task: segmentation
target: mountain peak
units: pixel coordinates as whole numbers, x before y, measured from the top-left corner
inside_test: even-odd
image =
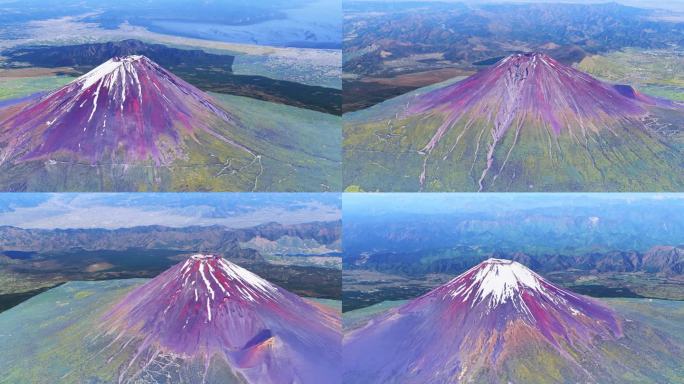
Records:
[[[560,76],[565,68],[564,65],[558,62],[546,54],[539,52],[532,52],[528,53],[519,53],[508,56],[497,63],[494,67],[500,69],[507,82],[509,87],[515,87],[515,85],[523,86],[526,83],[532,83],[529,86],[537,88],[548,86],[547,81],[555,76]]]
[[[195,301],[198,302],[200,297],[206,298],[207,321],[211,321],[213,307],[220,304],[225,299],[239,300],[253,302],[274,300],[278,298],[279,292],[277,288],[269,282],[253,273],[217,255],[207,254],[194,254],[184,263],[176,277],[180,281],[181,288],[194,290],[195,296]]]
[[[537,61],[556,62],[556,61],[546,54],[542,52],[535,51],[533,52],[517,53],[509,55],[502,60],[500,64],[512,62],[527,62],[536,63]]]
[[[338,358],[339,352],[330,346],[339,343],[339,316],[332,310],[314,304],[217,255],[199,253],[191,256],[133,290],[114,306],[102,319],[102,327],[105,334],[139,340],[141,347],[135,358],[165,354],[189,360],[202,359],[206,365],[216,357],[222,357],[233,369],[246,377],[248,382],[325,382]],[[128,368],[137,364],[146,366],[144,361],[130,361]],[[132,373],[123,372],[122,377]]]
[[[104,78],[110,76],[109,83],[105,86],[111,87],[119,80],[125,84],[126,79],[126,75],[132,76],[132,81],[139,81],[137,75],[136,62],[140,61],[141,63],[157,66],[154,62],[142,55],[128,55],[126,56],[115,56],[77,79],[76,81],[82,84],[82,89],[86,89],[97,83]]]
[[[556,135],[567,132],[577,135],[600,130],[606,121],[616,121],[645,114],[644,106],[658,103],[658,99],[643,97],[638,100],[626,96],[612,85],[601,82],[587,74],[565,65],[540,52],[514,54],[462,81],[417,96],[407,109],[407,116],[432,112],[446,115],[445,123],[437,131],[424,150],[428,152],[434,148],[448,130],[460,119],[489,119],[492,125],[494,139],[501,139],[509,128],[529,125],[548,126]]]
[[[217,255],[209,254],[196,254],[171,268],[132,293],[110,314],[110,318],[126,317],[127,322],[116,326],[126,328],[142,323],[146,324],[155,329],[150,333],[156,336],[158,342],[171,349],[188,353],[212,346],[218,347],[213,339],[222,333],[221,327],[234,320],[236,310],[245,315],[263,306],[277,306],[280,300],[292,300],[297,297],[290,294],[251,272]],[[194,334],[196,338],[191,338],[191,342],[180,345],[173,340],[181,334]],[[158,294],[150,295],[154,291]]]
[[[540,297],[549,297],[549,293],[545,287],[545,282],[541,277],[520,263],[510,260],[491,258],[481,263],[444,285],[441,289],[445,291],[444,296],[462,302],[468,302],[472,307],[482,302],[486,303],[488,311],[513,300],[521,301],[523,295],[534,295]]]
[[[42,159],[60,159],[67,155],[73,155],[92,164],[126,164],[149,161],[159,165],[166,164],[185,156],[182,144],[188,139],[196,141],[201,134],[228,143],[249,158],[256,156],[251,150],[217,132],[215,127],[236,126],[240,124],[236,117],[219,107],[210,96],[179,78],[141,54],[114,57],[70,83],[31,102],[2,122],[4,128],[2,141],[10,143],[3,151],[3,158],[18,158],[23,161]]]
[[[544,293],[540,283],[539,276],[520,263],[514,261],[508,260],[490,258],[479,265],[477,271],[473,276],[473,283],[477,285],[477,292],[476,299],[481,300],[490,299],[491,306],[496,306],[509,300],[523,289],[528,289],[542,294]]]

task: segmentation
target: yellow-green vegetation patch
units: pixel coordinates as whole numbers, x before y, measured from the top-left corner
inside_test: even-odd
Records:
[[[344,192],[364,192],[364,190],[358,185],[350,185],[345,188]]]
[[[24,78],[8,77],[0,77],[0,100],[24,97],[39,92],[48,91],[56,89],[74,80],[74,77],[64,76],[47,76],[45,77],[28,77]]]
[[[77,299],[82,299],[91,296],[94,292],[87,290],[82,290],[84,291],[79,291],[74,294],[74,298]]]
[[[614,83],[627,84],[634,86],[640,92],[654,96],[666,98],[673,100],[684,100],[684,51],[676,49],[648,50],[633,48],[628,48],[623,50],[597,55],[587,56],[577,65],[578,69],[597,77]]]

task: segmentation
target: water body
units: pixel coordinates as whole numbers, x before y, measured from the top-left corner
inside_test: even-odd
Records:
[[[1,254],[15,260],[27,260],[31,258],[33,256],[37,254],[37,252],[27,251],[15,251],[9,250],[7,251],[3,251]]]
[[[282,10],[286,17],[280,18],[275,18],[247,25],[229,25],[221,23],[193,22],[170,20],[157,20],[153,19],[138,21],[151,31],[155,32],[187,37],[237,43],[286,47],[330,49],[342,49],[342,13],[340,3],[335,1],[327,0],[319,0],[296,8]]]

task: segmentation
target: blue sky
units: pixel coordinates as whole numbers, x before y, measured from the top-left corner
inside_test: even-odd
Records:
[[[461,212],[499,212],[511,209],[549,208],[560,206],[599,206],[605,204],[632,204],[644,201],[666,201],[674,207],[681,209],[684,204],[684,194],[654,193],[501,193],[461,193],[457,194],[441,193],[423,193],[419,194],[403,193],[351,194],[347,193],[342,196],[344,215],[376,215],[392,213],[419,214],[435,214]]]
[[[236,193],[175,193],[109,194],[105,193],[77,194],[41,194],[23,193],[19,194],[0,194],[0,225],[8,225],[26,228],[117,228],[147,225],[162,225],[174,227],[197,225],[223,225],[235,228],[247,227],[270,222],[293,224],[306,222],[339,220],[341,204],[340,194]]]
[[[476,4],[491,3],[564,3],[587,4],[605,3],[614,2],[625,5],[647,8],[665,9],[680,10],[684,10],[684,0],[662,0],[658,1],[648,0],[435,0],[433,1],[460,3]],[[413,0],[364,0],[362,1],[385,2],[398,2],[415,1]]]

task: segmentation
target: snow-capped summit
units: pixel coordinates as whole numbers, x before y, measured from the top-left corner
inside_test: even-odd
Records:
[[[278,288],[264,279],[249,271],[233,263],[215,255],[195,254],[185,261],[180,271],[181,287],[189,286],[195,293],[195,301],[206,300],[207,312],[207,321],[211,321],[212,307],[216,304],[228,299],[256,302],[262,302],[279,299],[280,295]]]
[[[146,352],[140,358],[161,353],[185,359],[202,359],[207,363],[217,356],[223,358],[233,371],[245,377],[249,383],[308,383],[327,382],[339,359],[340,327],[340,317],[331,309],[324,308],[298,296],[217,255],[195,254],[132,291],[104,316],[102,326],[105,333],[139,339]]]
[[[470,269],[449,282],[425,295],[416,301],[440,298],[455,308],[469,307],[470,315],[476,314],[481,319],[491,317],[494,322],[497,316],[507,319],[517,319],[537,328],[553,343],[557,337],[566,337],[571,331],[566,326],[557,327],[566,322],[586,322],[590,334],[601,333],[605,325],[617,332],[617,324],[608,310],[592,300],[557,287],[520,263],[510,260],[490,258]],[[598,315],[608,322],[597,329],[587,319]]]
[[[521,294],[523,290],[540,295],[548,295],[541,282],[542,278],[518,262],[507,260],[490,258],[472,269],[475,274],[469,275],[470,279],[466,281],[460,277],[453,280],[446,285],[454,287],[449,293],[450,297],[470,301],[474,304],[480,301],[488,300],[488,306],[492,308],[504,303]]]
[[[137,75],[137,68],[140,66],[134,63],[138,61],[143,61],[150,65],[156,65],[146,57],[141,55],[130,55],[121,57],[114,57],[87,73],[77,79],[78,83],[82,84],[82,89],[86,89],[95,84],[106,77],[107,79],[107,87],[115,85],[119,79],[122,85],[126,83],[126,77],[128,76],[130,80],[139,83],[139,79]]]

